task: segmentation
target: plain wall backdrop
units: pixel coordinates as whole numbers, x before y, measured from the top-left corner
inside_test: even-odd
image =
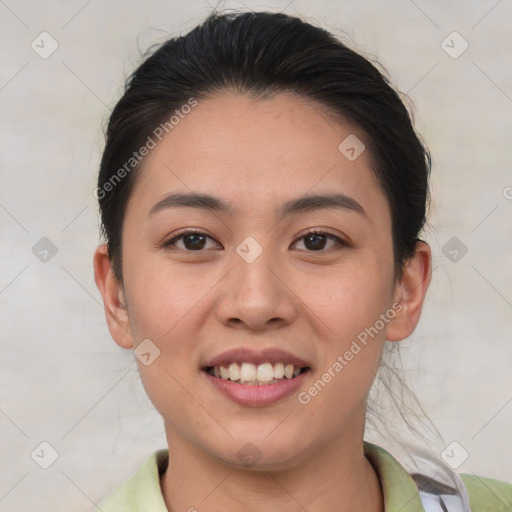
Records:
[[[118,348],[107,331],[101,298],[93,280],[92,255],[99,241],[97,206],[93,193],[103,142],[103,125],[122,91],[125,78],[141,60],[141,53],[151,44],[190,30],[215,7],[204,0],[174,1],[31,1],[0,0],[2,62],[0,69],[0,227],[0,337],[0,511],[91,510],[112,488],[132,474],[153,450],[166,446],[162,422],[143,391],[132,353]],[[432,186],[433,206],[425,238],[433,250],[433,275],[419,327],[403,344],[408,377],[422,405],[447,443],[462,458],[461,446],[469,456],[456,470],[512,481],[512,285],[512,158],[511,154],[512,112],[511,32],[512,5],[511,1],[343,0],[296,0],[216,4],[218,9],[245,7],[257,10],[283,11],[327,28],[368,57],[378,59],[387,69],[395,85],[409,97],[414,109],[416,126],[433,154]]]

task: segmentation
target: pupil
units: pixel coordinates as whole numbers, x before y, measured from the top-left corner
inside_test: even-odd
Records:
[[[194,249],[201,248],[204,246],[204,242],[205,238],[203,235],[189,235],[184,238],[185,247],[186,245],[187,249],[191,249],[190,248]],[[194,240],[191,245],[186,243],[188,242],[186,241],[191,241],[189,240]]]
[[[306,237],[306,240],[314,240],[312,247],[314,249],[322,249],[325,245],[325,235],[313,234]],[[320,245],[318,245],[319,240],[321,239]],[[306,245],[307,247],[307,242]]]

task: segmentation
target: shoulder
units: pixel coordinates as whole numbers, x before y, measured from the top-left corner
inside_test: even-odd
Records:
[[[155,452],[142,464],[134,475],[117,486],[98,506],[95,512],[142,512],[149,509],[153,512],[167,512],[160,486],[160,474],[166,469],[168,461],[168,449],[163,449]]]
[[[512,484],[502,481],[470,474],[459,474],[467,490],[472,512],[512,512]]]
[[[364,451],[366,456],[372,464],[381,482],[384,494],[386,510],[400,510],[404,512],[417,512],[425,510],[427,495],[420,496],[419,490],[416,483],[418,474],[415,481],[412,477],[394,456],[382,447],[364,441]],[[472,512],[512,512],[512,483],[470,474],[458,474],[466,489]],[[441,510],[438,505],[434,510]]]

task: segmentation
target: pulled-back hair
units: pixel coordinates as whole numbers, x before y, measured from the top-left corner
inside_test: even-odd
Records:
[[[374,173],[390,205],[392,224],[395,275],[401,277],[404,261],[413,255],[419,234],[424,225],[429,192],[430,155],[413,129],[411,117],[399,95],[390,85],[387,78],[368,60],[348,47],[329,32],[299,19],[282,13],[245,12],[241,13],[213,13],[201,24],[185,35],[170,39],[149,54],[127,81],[124,94],[113,110],[107,127],[106,144],[100,166],[97,194],[101,212],[102,228],[116,277],[122,281],[121,233],[126,206],[143,159],[134,159],[134,153],[151,139],[157,127],[166,123],[175,111],[178,115],[183,106],[208,96],[233,91],[260,99],[265,99],[281,92],[292,92],[318,102],[336,118],[349,123],[360,130],[371,159]]]

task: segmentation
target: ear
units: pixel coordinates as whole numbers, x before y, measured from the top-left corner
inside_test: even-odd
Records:
[[[419,320],[423,303],[431,278],[431,250],[427,243],[420,241],[416,244],[415,254],[405,262],[402,279],[396,283],[394,293],[394,301],[400,303],[402,307],[390,323],[388,327],[386,338],[389,341],[399,341],[405,339],[413,333]]]
[[[96,284],[103,298],[105,313],[108,326],[111,335],[118,345],[128,349],[133,347],[133,340],[130,327],[127,307],[122,284],[114,275],[110,258],[108,253],[106,244],[102,244],[96,250],[94,256],[94,275]]]

